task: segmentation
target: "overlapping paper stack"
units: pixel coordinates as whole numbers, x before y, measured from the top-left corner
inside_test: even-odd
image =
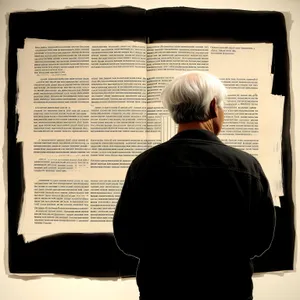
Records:
[[[24,49],[18,49],[18,93],[17,111],[21,117],[17,140],[23,142],[24,177],[26,186],[18,233],[28,242],[53,234],[72,232],[112,232],[112,217],[128,167],[133,158],[146,149],[170,138],[176,133],[176,126],[158,100],[162,89],[174,76],[184,71],[195,70],[209,71],[219,77],[228,89],[228,99],[225,105],[225,120],[220,139],[225,143],[251,153],[260,161],[269,180],[275,204],[280,205],[279,198],[282,194],[281,139],[284,97],[271,95],[272,81],[271,66],[273,49],[271,44],[160,43],[148,44],[130,41],[54,41],[26,39]]]

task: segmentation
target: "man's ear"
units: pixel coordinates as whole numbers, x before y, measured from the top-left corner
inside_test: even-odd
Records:
[[[212,118],[214,118],[218,116],[218,110],[216,100],[214,97],[210,104],[210,114]]]

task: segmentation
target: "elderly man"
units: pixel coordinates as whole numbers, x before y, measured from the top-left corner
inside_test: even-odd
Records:
[[[142,153],[132,161],[127,173],[122,191],[116,208],[113,222],[115,239],[118,246],[125,254],[133,256],[139,259],[136,278],[141,300],[174,299],[215,299],[246,300],[253,299],[253,274],[252,259],[262,255],[270,248],[273,238],[275,225],[275,213],[268,181],[258,161],[247,153],[224,144],[217,136],[221,130],[224,118],[223,108],[226,95],[226,89],[217,77],[205,72],[187,72],[176,77],[162,92],[162,102],[178,126],[178,133],[169,140]]]

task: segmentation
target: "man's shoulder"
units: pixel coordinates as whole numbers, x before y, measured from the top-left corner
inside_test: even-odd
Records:
[[[224,145],[224,154],[225,152],[229,155],[235,156],[236,157],[253,163],[257,163],[258,161],[255,157],[255,156],[249,153],[244,150],[237,148],[226,144],[222,144]]]
[[[218,160],[220,163],[223,162],[223,167],[227,166],[229,170],[230,169],[251,174],[257,177],[260,177],[262,170],[261,166],[257,158],[249,153],[245,151],[228,145],[221,142],[215,142],[213,143],[209,143],[210,147],[205,147],[205,151],[210,152],[216,156],[218,156]],[[161,143],[150,148],[141,153],[133,159],[131,165],[132,169],[139,169],[147,166],[164,165],[164,162],[170,158],[171,154],[182,150],[178,150],[177,141],[169,140],[168,141]],[[181,140],[180,144],[189,147],[190,145],[193,149],[196,144],[202,147],[201,143],[198,143],[194,141],[184,142],[184,144]],[[187,154],[186,147],[183,155]]]
[[[224,155],[225,155],[232,161],[234,161],[237,168],[243,169],[243,168],[250,173],[258,177],[260,177],[262,170],[261,164],[260,163],[258,159],[253,155],[241,149],[240,149],[227,145],[224,144],[223,151]]]
[[[147,149],[142,152],[133,159],[132,164],[133,165],[137,165],[143,162],[148,159],[153,157],[158,159],[160,155],[159,154],[163,152],[163,150],[166,146],[168,142],[164,142]]]

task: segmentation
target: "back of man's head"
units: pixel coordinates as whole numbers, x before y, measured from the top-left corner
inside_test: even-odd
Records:
[[[219,107],[223,108],[225,99],[227,95],[226,88],[217,77],[207,72],[195,71],[189,71],[191,72],[186,72],[174,78],[163,90],[161,96],[161,100],[164,107],[168,109],[175,123],[179,124],[197,121],[202,122],[207,121],[210,117],[210,105],[212,100],[215,99],[216,103]]]

